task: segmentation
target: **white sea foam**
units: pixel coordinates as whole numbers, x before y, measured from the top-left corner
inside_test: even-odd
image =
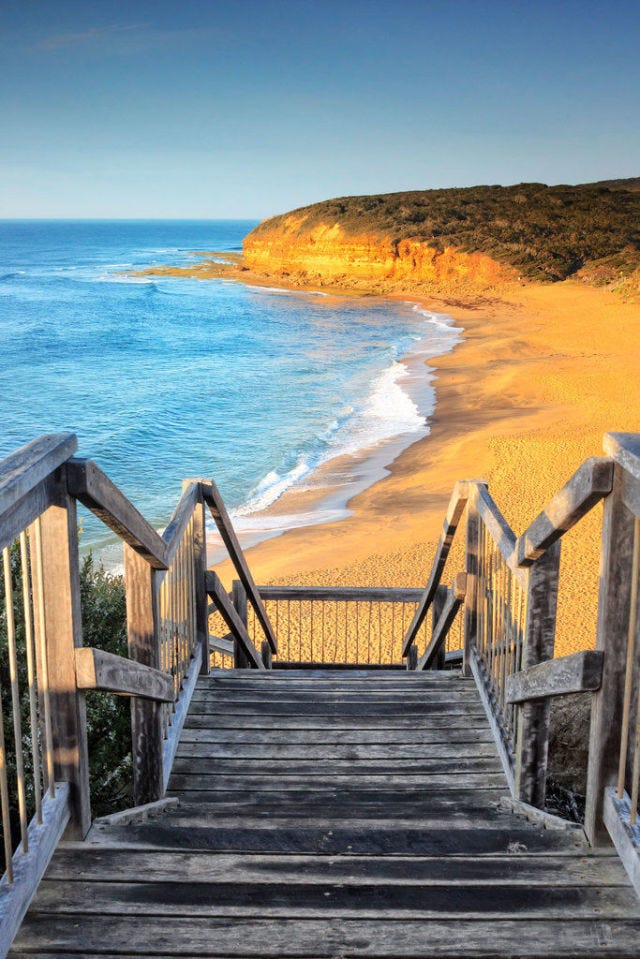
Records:
[[[233,511],[234,518],[241,518],[241,526],[247,530],[247,518],[270,507],[288,490],[294,486],[300,487],[301,481],[323,464],[342,455],[353,455],[405,434],[424,435],[426,431],[425,415],[421,414],[416,404],[404,390],[402,384],[410,376],[404,363],[394,361],[391,366],[380,372],[373,382],[371,390],[360,409],[346,409],[342,417],[332,422],[322,437],[324,451],[308,455],[301,455],[293,468],[283,473],[271,470],[254,489],[245,503]]]

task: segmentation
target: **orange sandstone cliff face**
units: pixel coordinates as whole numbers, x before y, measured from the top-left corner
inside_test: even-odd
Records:
[[[267,220],[246,237],[243,245],[245,265],[251,270],[308,282],[347,284],[351,281],[378,281],[401,289],[418,285],[430,289],[449,292],[485,290],[503,281],[515,278],[515,272],[482,253],[467,253],[451,246],[440,250],[422,240],[409,238],[398,241],[372,234],[347,235],[339,223],[321,224],[305,231],[304,216],[291,215],[281,219],[271,228]]]

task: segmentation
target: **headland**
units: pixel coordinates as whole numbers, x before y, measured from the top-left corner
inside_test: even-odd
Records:
[[[206,256],[191,268],[159,267],[148,272],[205,278],[220,276],[254,284],[413,300],[436,312],[452,314],[466,332],[452,353],[428,361],[435,370],[436,407],[429,435],[397,456],[387,477],[351,499],[352,517],[317,527],[292,530],[251,550],[250,561],[258,582],[421,586],[426,578],[453,484],[459,478],[483,478],[516,534],[521,533],[586,456],[599,455],[604,431],[640,431],[640,316],[638,250],[628,232],[640,197],[637,181],[613,181],[630,188],[596,184],[575,200],[575,211],[565,191],[540,197],[540,190],[513,189],[514,204],[543,210],[561,200],[564,218],[533,247],[534,217],[530,209],[522,215],[518,256],[491,240],[491,226],[479,228],[476,209],[475,249],[468,237],[457,246],[430,222],[431,236],[410,236],[364,232],[353,219],[348,201],[337,201],[333,219],[318,205],[263,222],[245,241],[244,256]],[[557,654],[593,645],[598,576],[598,545],[601,511],[598,507],[564,540]],[[592,224],[610,223],[609,233],[596,242],[588,231],[577,237],[577,224],[590,216]],[[456,221],[449,202],[447,216]],[[440,194],[466,191],[427,191]],[[415,203],[406,208],[415,216]]]

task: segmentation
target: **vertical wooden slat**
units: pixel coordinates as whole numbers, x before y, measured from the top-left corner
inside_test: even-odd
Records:
[[[75,648],[82,646],[76,501],[66,492],[66,485],[60,490],[58,502],[47,509],[40,519],[44,626],[43,634],[46,638],[45,658],[47,663],[55,779],[71,783],[71,815],[68,831],[73,837],[85,837],[91,823],[85,696],[76,689],[75,666]]]
[[[530,567],[528,572],[525,641],[521,668],[525,669],[554,657],[554,649],[560,553],[560,539]],[[519,710],[515,782],[517,798],[531,805],[539,807],[544,806],[549,731],[550,699],[525,703]]]
[[[9,883],[13,882],[12,850],[9,795],[4,730],[2,696],[0,688],[0,810],[2,814],[2,822],[3,842],[6,876]]]
[[[248,618],[248,607],[246,590],[240,580],[234,580],[232,584],[232,601],[238,615],[246,629]],[[249,658],[241,647],[237,640],[234,644],[234,668],[243,669],[251,667]],[[288,640],[287,647],[287,651],[289,654],[290,647]]]
[[[23,532],[20,537],[20,550],[24,617],[25,627],[25,645],[29,702],[29,711],[34,795],[36,819],[38,823],[42,823],[41,780],[40,755],[38,721],[33,622],[31,594],[31,587],[28,554],[27,534]]]
[[[8,547],[3,550],[3,563],[5,610],[10,683],[13,723],[19,821],[22,846],[24,851],[28,852],[26,793],[23,752],[20,694],[18,676],[18,668],[16,646],[15,619],[10,551]]]
[[[478,586],[479,542],[479,520],[477,508],[477,489],[474,489],[467,503],[466,530],[466,542],[465,569],[467,576],[467,591],[464,608],[463,628],[464,632],[463,661],[462,672],[465,677],[471,677],[470,660],[470,651],[472,646],[477,645],[478,611]]]
[[[207,568],[206,539],[205,506],[201,488],[199,487],[198,501],[195,507],[192,522],[193,563],[194,583],[193,596],[195,607],[195,643],[200,645],[202,651],[200,671],[203,675],[208,674],[210,669],[209,636],[207,608],[208,602],[205,585],[205,573]]]
[[[437,588],[434,597],[432,607],[432,636],[448,597],[448,589],[446,585],[440,584]],[[435,670],[444,668],[445,656],[444,644],[441,644],[440,650],[429,668]]]
[[[42,559],[42,542],[41,519],[37,518],[31,528],[29,538],[35,611],[34,621],[37,684],[40,713],[41,738],[44,744],[44,752],[43,775],[45,790],[49,790],[51,797],[55,798],[55,783],[53,753],[53,743],[47,653],[43,566]]]
[[[612,491],[605,501],[603,518],[596,648],[604,652],[601,688],[593,695],[590,735],[585,818],[585,830],[592,845],[610,844],[610,840],[602,816],[605,787],[617,785],[623,710],[632,583],[630,573],[632,568],[635,522],[633,514],[624,505],[622,491],[627,481],[623,467],[615,464]]]
[[[627,653],[625,671],[625,681],[619,762],[618,785],[618,798],[622,799],[624,794],[631,715],[631,703],[634,678],[635,645],[636,639],[638,592],[638,582],[640,571],[640,519],[636,517],[634,523],[633,546],[631,573],[631,586],[630,609],[627,642]],[[634,811],[632,805],[632,819]]]
[[[125,543],[124,548],[128,646],[130,659],[156,669],[160,667],[160,657],[157,607],[158,573],[150,567],[144,558]],[[159,800],[163,794],[162,746],[163,742],[162,712],[160,703],[133,697],[131,704],[133,780],[134,806]]]

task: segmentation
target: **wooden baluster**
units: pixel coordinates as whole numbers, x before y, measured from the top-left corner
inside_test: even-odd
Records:
[[[240,580],[234,580],[232,586],[232,601],[238,615],[246,629],[248,622],[248,617],[247,594],[245,588]],[[251,664],[249,658],[241,647],[237,640],[234,644],[234,668],[239,669],[251,668]]]
[[[602,815],[605,787],[617,785],[622,726],[630,612],[635,519],[623,502],[623,491],[629,482],[637,483],[627,476],[622,466],[615,464],[612,491],[605,501],[603,518],[596,648],[604,652],[601,688],[593,695],[590,735],[585,818],[585,832],[592,845],[607,845],[611,842]]]
[[[160,668],[160,650],[158,624],[158,574],[141,555],[125,543],[124,554],[129,658],[135,661],[154,668]],[[163,740],[162,711],[160,703],[133,697],[131,703],[133,775],[133,805],[140,805],[160,799],[164,793],[162,755]]]
[[[44,580],[43,573],[41,519],[39,517],[30,528],[29,540],[35,612],[34,620],[37,687],[39,706],[40,738],[44,746],[43,778],[45,790],[49,791],[52,798],[55,798],[55,784],[53,754],[53,741],[47,657],[46,624],[44,606]]]
[[[91,819],[85,695],[76,688],[75,649],[82,645],[76,503],[61,483],[56,502],[40,518],[42,617],[41,635],[47,639],[43,658],[46,662],[53,757],[53,778],[71,783],[71,812],[68,835],[83,838],[90,828]]]
[[[448,587],[441,583],[436,590],[432,606],[432,636],[435,629],[448,597]],[[445,655],[443,642],[438,653],[432,663],[430,669],[436,670],[444,668]]]
[[[42,824],[42,805],[41,801],[42,791],[38,722],[34,637],[31,595],[31,585],[28,556],[28,545],[26,532],[22,532],[20,536],[20,549],[24,616],[25,626],[25,645],[29,699],[30,728],[34,794],[36,821]]]
[[[524,669],[553,658],[560,556],[560,540],[558,540],[529,568],[527,582],[526,623],[522,665]],[[529,804],[540,808],[544,806],[549,732],[550,699],[536,700],[524,704],[519,708],[515,782],[517,798]]]
[[[472,493],[467,505],[466,530],[466,547],[465,568],[467,576],[467,590],[464,608],[464,637],[462,674],[466,677],[471,676],[470,657],[472,646],[477,646],[478,626],[478,581],[480,540],[479,535],[479,520],[477,508],[477,488]]]
[[[633,548],[631,570],[631,586],[630,609],[627,642],[627,654],[625,670],[625,679],[618,779],[618,798],[622,799],[624,794],[628,759],[628,747],[630,731],[632,693],[634,682],[634,672],[636,636],[638,621],[638,589],[640,573],[640,519],[636,517],[634,523]],[[632,800],[632,819],[635,823],[633,804]],[[640,722],[640,713],[636,718]]]
[[[5,745],[2,696],[0,688],[0,811],[2,815],[2,828],[6,878],[9,883],[13,882],[13,874],[12,857],[13,851],[11,833],[11,820],[7,768],[6,749]]]
[[[28,845],[26,797],[26,787],[23,756],[21,710],[16,643],[15,620],[10,550],[8,546],[3,551],[3,565],[6,627],[12,709],[17,786],[18,809],[21,839],[23,851],[28,854],[29,849]]]

